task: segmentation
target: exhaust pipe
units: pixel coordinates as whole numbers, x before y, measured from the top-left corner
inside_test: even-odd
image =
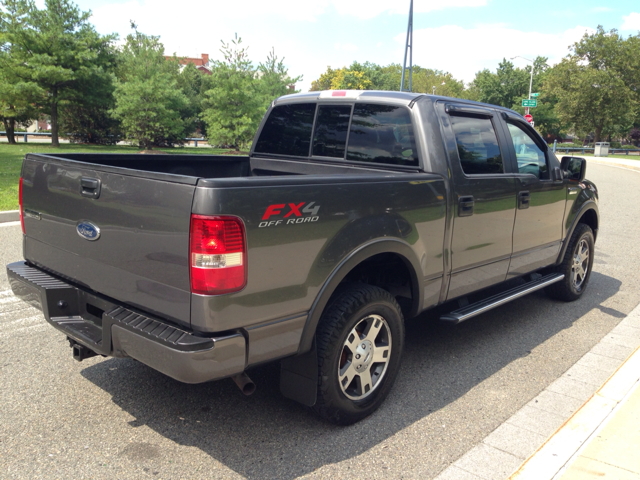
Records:
[[[253,394],[256,390],[256,386],[253,381],[249,378],[247,374],[243,372],[232,377],[232,379],[240,389],[244,395],[248,396]]]
[[[81,362],[83,360],[97,355],[97,353],[82,345],[75,343],[72,347],[72,354],[74,359]]]

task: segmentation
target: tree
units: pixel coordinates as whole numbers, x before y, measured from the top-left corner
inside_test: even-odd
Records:
[[[376,90],[399,91],[402,73],[402,67],[398,64],[393,64],[383,67],[370,62],[363,63],[353,62],[350,66],[339,69],[333,69],[327,66],[327,71],[320,76],[317,80],[312,82],[311,91],[351,89],[362,90]],[[450,73],[421,67],[416,65],[413,69],[412,80],[412,91],[417,92],[432,93],[435,85],[437,94],[446,96],[459,97],[463,96],[464,88],[464,83],[454,78]]]
[[[171,145],[182,142],[185,136],[185,121],[182,115],[189,107],[188,99],[178,86],[179,65],[177,59],[165,60],[164,48],[158,37],[146,35],[138,32],[136,25],[132,22],[133,33],[129,34],[120,54],[118,70],[118,78],[115,89],[115,107],[111,112],[114,118],[121,122],[121,129],[125,138],[136,141],[141,148],[150,149],[154,146]]]
[[[222,42],[221,52],[225,60],[214,62],[212,73],[212,88],[205,93],[203,119],[207,126],[207,137],[211,143],[216,144],[229,145],[238,150],[246,145],[252,140],[264,112],[263,97],[260,93],[256,72],[248,56],[247,48],[243,47],[241,37],[228,43]]]
[[[187,136],[196,135],[206,135],[206,125],[202,118],[204,93],[211,88],[211,76],[202,72],[196,68],[194,64],[188,62],[182,69],[177,79],[178,86],[185,95],[188,101],[187,109],[183,112],[185,124],[185,131]]]
[[[27,126],[30,120],[37,118],[38,114],[34,104],[41,92],[37,85],[31,81],[27,67],[21,57],[21,46],[18,42],[21,31],[26,28],[28,9],[28,4],[22,0],[4,0],[0,4],[3,8],[0,12],[0,118],[3,122],[9,144],[16,144],[14,132],[17,126]]]
[[[44,112],[50,115],[51,122],[52,146],[59,146],[59,118],[58,111],[59,105],[73,97],[86,79],[92,76],[104,74],[106,66],[101,62],[105,57],[102,52],[109,48],[116,35],[100,36],[88,21],[92,12],[81,12],[76,5],[68,0],[45,0],[45,8],[40,11],[32,0],[24,0],[23,4],[27,10],[26,16],[27,24],[16,35],[16,44],[20,46],[17,55],[27,68],[28,78],[23,79],[33,81],[45,95],[43,102]]]
[[[108,144],[116,144],[121,134],[119,122],[109,113],[115,106],[114,92],[115,88],[113,74],[95,75],[88,78],[79,85],[72,96],[60,106],[60,131],[70,135],[70,140],[75,143]]]
[[[637,114],[639,102],[640,82],[640,42],[637,36],[625,40],[614,29],[607,33],[600,25],[594,35],[585,34],[581,40],[572,46],[572,52],[550,71],[545,84],[545,90],[555,96],[558,101],[556,108],[559,118],[572,126],[576,133],[584,135],[593,133],[595,142],[600,142],[605,136],[616,134],[621,135],[629,131]]]
[[[265,110],[272,101],[281,96],[300,92],[295,89],[295,84],[303,79],[301,75],[293,78],[288,75],[288,71],[284,65],[284,58],[280,59],[275,55],[274,49],[272,49],[264,63],[260,63],[257,68],[260,94],[263,96],[263,103]]]

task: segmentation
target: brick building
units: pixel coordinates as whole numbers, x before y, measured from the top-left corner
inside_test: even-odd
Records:
[[[205,74],[210,75],[212,74],[211,70],[208,68],[209,58],[209,54],[203,53],[200,58],[190,57],[178,57],[179,61],[181,65],[193,64],[198,70]],[[171,56],[164,56],[168,59],[174,58]]]

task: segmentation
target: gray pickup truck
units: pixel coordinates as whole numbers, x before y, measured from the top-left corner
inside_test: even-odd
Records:
[[[196,383],[232,377],[247,394],[255,388],[245,371],[265,362],[281,360],[281,391],[285,396],[309,406],[332,423],[351,424],[370,414],[383,402],[397,375],[403,348],[404,320],[438,306],[428,317],[457,323],[543,287],[554,297],[568,302],[580,298],[588,284],[599,223],[597,187],[585,179],[585,159],[564,156],[561,163],[541,138],[519,114],[500,107],[445,97],[394,92],[328,91],[285,96],[274,101],[264,117],[248,156],[166,155],[27,154],[19,179],[24,261],[6,266],[14,294],[42,310],[47,321],[68,337],[75,360],[96,355],[133,358],[181,382]]]

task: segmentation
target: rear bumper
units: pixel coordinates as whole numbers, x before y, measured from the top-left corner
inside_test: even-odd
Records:
[[[43,311],[45,320],[72,340],[101,355],[134,358],[175,379],[187,383],[199,383],[231,376],[244,371],[247,347],[245,338],[241,333],[233,332],[215,337],[201,337],[163,321],[135,311],[77,287],[23,262],[7,264],[7,275],[14,294],[22,300]]]

